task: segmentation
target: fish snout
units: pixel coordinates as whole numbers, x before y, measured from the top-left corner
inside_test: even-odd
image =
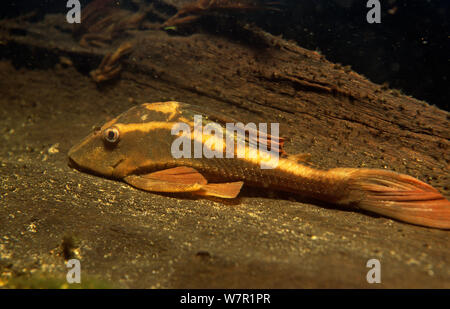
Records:
[[[110,176],[114,168],[109,163],[114,154],[106,150],[100,135],[98,132],[94,132],[70,149],[68,153],[69,161],[69,166],[80,170],[105,176]]]

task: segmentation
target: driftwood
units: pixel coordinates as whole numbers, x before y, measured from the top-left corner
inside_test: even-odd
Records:
[[[85,239],[81,246],[100,248],[101,254],[85,253],[85,262],[95,265],[102,263],[103,249],[118,257],[115,268],[122,269],[137,252],[165,270],[142,279],[138,275],[122,282],[125,287],[369,287],[365,280],[366,260],[378,257],[390,272],[383,275],[384,287],[450,287],[448,233],[404,224],[360,213],[350,213],[302,203],[296,197],[249,190],[243,195],[240,206],[225,205],[216,201],[181,200],[137,191],[110,180],[105,180],[70,170],[64,160],[64,151],[88,132],[91,126],[126,109],[133,104],[149,101],[177,100],[217,109],[245,122],[279,122],[281,134],[286,138],[286,150],[291,153],[310,153],[312,164],[321,168],[342,167],[364,167],[385,168],[412,175],[438,188],[446,197],[450,198],[450,142],[449,113],[383,85],[377,85],[347,67],[327,61],[323,55],[303,48],[245,24],[232,37],[218,34],[198,33],[187,36],[169,35],[161,30],[131,31],[134,49],[122,63],[122,77],[84,95],[92,100],[74,107],[81,114],[72,122],[78,129],[73,136],[63,135],[61,162],[55,163],[64,173],[54,176],[62,182],[66,181],[66,173],[72,177],[68,184],[70,192],[79,198],[66,197],[71,210],[84,217],[86,222],[70,221],[81,230],[77,237]],[[75,67],[74,84],[80,86],[89,84],[88,72],[96,67],[104,56],[113,51],[123,42],[119,41],[106,48],[84,48],[73,39],[65,24],[63,15],[54,15],[37,24],[7,22],[0,26],[1,50],[4,58],[20,67],[19,57],[39,56],[46,59],[28,65],[37,68],[58,68],[61,56],[71,59]],[[112,204],[118,209],[132,197],[129,213],[122,209],[117,219],[103,203],[93,203],[99,186],[105,186],[118,200]],[[83,227],[93,220],[102,226],[102,235]],[[8,204],[21,210],[21,200],[10,193]],[[101,245],[97,239],[99,234],[114,245],[109,249]],[[146,218],[144,213],[148,203],[152,203],[152,216]],[[14,250],[29,250],[30,245],[25,241]],[[143,248],[133,242],[138,239],[152,241],[153,245],[144,242]],[[60,92],[77,94],[76,89],[60,88]],[[112,280],[121,275],[110,271],[106,278]],[[36,234],[34,241],[47,242],[46,237]],[[101,115],[96,115],[96,104],[103,104]],[[61,227],[49,223],[51,228],[63,234]],[[129,272],[136,274],[143,270],[137,266]],[[129,248],[126,254],[119,251],[122,246]],[[8,229],[14,231],[14,223],[7,223]],[[60,110],[71,110],[71,102]],[[41,180],[42,174],[35,174],[36,181]],[[77,184],[83,184],[83,190],[76,190]],[[132,221],[142,215],[145,221]],[[85,208],[79,206],[82,201],[90,206]],[[88,184],[85,178],[94,179],[93,184]],[[19,260],[12,268],[23,266]],[[210,211],[205,219],[206,206]],[[37,211],[38,206],[27,211]]]

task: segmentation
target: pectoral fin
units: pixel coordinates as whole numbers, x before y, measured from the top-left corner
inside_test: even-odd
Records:
[[[191,192],[200,190],[202,186],[207,184],[207,180],[199,173],[194,169],[182,166],[142,175],[131,175],[124,178],[124,181],[137,188],[148,191],[157,192]]]
[[[135,187],[146,191],[157,192],[175,193],[180,192],[192,192],[197,195],[204,196],[214,196],[224,198],[234,198],[238,195],[244,182],[221,183],[207,184],[207,180],[199,172],[192,168],[183,166],[164,170],[142,175],[129,175],[122,180]]]
[[[141,176],[145,178],[159,180],[163,181],[190,184],[196,183],[201,184],[207,184],[207,180],[196,170],[192,168],[184,166],[179,166],[181,167],[177,167],[159,171],[152,173],[143,175]]]

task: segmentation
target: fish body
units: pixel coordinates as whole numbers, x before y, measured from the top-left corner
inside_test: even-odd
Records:
[[[360,208],[399,220],[420,225],[446,229],[450,229],[450,203],[434,188],[413,177],[389,171],[373,169],[339,168],[324,170],[316,169],[300,163],[297,156],[287,156],[283,149],[283,138],[249,127],[240,134],[231,134],[234,147],[215,131],[202,129],[212,125],[218,125],[224,128],[225,135],[229,133],[227,123],[238,123],[233,119],[219,113],[207,112],[198,106],[172,101],[168,102],[147,103],[134,107],[98,128],[69,151],[70,162],[75,167],[102,176],[122,180],[135,187],[151,192],[188,192],[202,196],[216,196],[224,198],[233,198],[237,196],[243,184],[258,187],[291,192],[307,198],[311,198],[339,205],[347,205]],[[215,156],[207,156],[206,150],[212,151]],[[272,163],[268,168],[262,168],[263,163]],[[201,133],[196,135],[199,124]]]

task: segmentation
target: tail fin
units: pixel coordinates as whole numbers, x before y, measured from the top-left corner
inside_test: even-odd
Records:
[[[354,202],[360,208],[366,210],[409,223],[430,227],[445,229],[450,229],[450,202],[433,187],[413,177],[406,175],[384,170],[370,169],[354,169],[351,173],[349,180],[350,198],[350,202]]]

